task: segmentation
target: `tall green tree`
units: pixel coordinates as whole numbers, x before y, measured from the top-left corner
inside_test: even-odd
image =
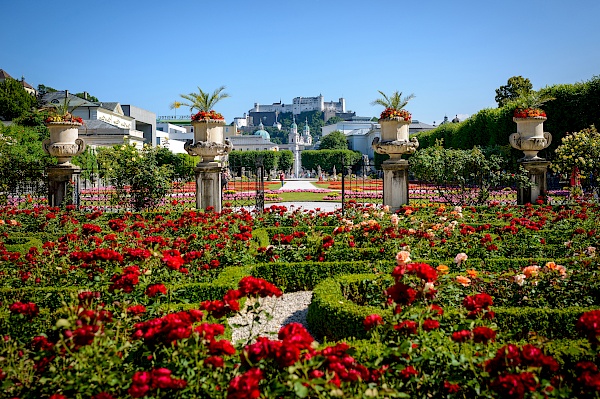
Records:
[[[37,105],[37,99],[25,90],[20,82],[11,78],[9,78],[0,83],[0,116],[5,120],[12,120],[19,117]]]
[[[344,120],[344,119],[338,116],[333,116],[326,121],[325,125],[330,125],[335,124],[339,122],[343,122]]]
[[[322,150],[348,150],[348,144],[346,136],[341,132],[336,130],[326,136],[322,137],[319,148]]]
[[[39,84],[37,88],[38,96],[40,96],[40,97],[48,93],[52,92],[56,92],[57,90],[51,87],[43,85],[44,84]]]
[[[501,86],[495,90],[496,93],[495,100],[500,108],[506,105],[510,102],[531,92],[533,87],[531,82],[528,78],[524,78],[521,76],[514,76],[509,78],[506,85]]]
[[[75,93],[74,95],[80,98],[85,99],[86,95],[87,95],[87,100],[91,102],[99,102],[99,99],[96,97],[88,93],[82,92],[78,92],[80,93]]]
[[[230,95],[223,92],[225,90],[225,86],[221,86],[213,91],[213,93],[205,92],[198,86],[198,93],[180,94],[180,97],[187,101],[180,104],[189,107],[191,113],[195,108],[199,111],[205,111],[207,112],[213,110],[215,105],[220,101],[225,98],[231,97]]]
[[[286,150],[282,150],[277,153],[279,157],[278,162],[278,167],[280,170],[287,171],[291,170],[293,167],[294,157],[292,151]]]
[[[36,127],[25,127],[14,124],[10,126],[5,126],[0,123],[0,171],[0,204],[6,200],[5,194],[16,189],[19,183],[27,182],[41,182],[43,178],[43,174],[44,168],[53,162],[53,158],[48,155],[43,151],[42,144],[42,134]]]

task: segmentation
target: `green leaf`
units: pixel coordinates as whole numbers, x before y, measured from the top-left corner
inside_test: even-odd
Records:
[[[297,396],[301,398],[304,398],[308,396],[308,388],[301,383],[300,381],[296,381],[294,384],[294,390]]]

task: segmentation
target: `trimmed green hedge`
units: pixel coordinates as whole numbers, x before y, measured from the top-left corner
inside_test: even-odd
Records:
[[[237,288],[239,280],[246,276],[250,275],[250,267],[229,267],[224,269],[222,273],[213,281],[209,283],[190,283],[177,285],[168,287],[172,299],[176,299],[178,303],[196,303],[208,300],[222,299],[225,294],[228,290]]]
[[[34,287],[12,288],[0,288],[0,303],[6,304],[8,306],[15,302],[33,302],[37,304],[40,309],[48,309],[53,311],[62,307],[65,296],[74,295],[74,296],[80,291],[85,290],[85,287],[79,287],[73,286],[71,287]]]
[[[314,288],[312,301],[308,310],[307,320],[310,330],[320,338],[325,338],[329,340],[342,340],[351,337],[362,339],[367,337],[362,323],[365,317],[371,314],[379,314],[386,318],[391,317],[391,310],[370,306],[361,306],[345,298],[342,291],[343,286],[355,284],[363,280],[375,278],[374,274],[357,274],[340,276],[325,280]],[[528,337],[530,331],[535,331],[541,336],[551,339],[569,338],[577,336],[575,325],[577,320],[583,312],[597,308],[572,307],[559,309],[515,308],[492,307],[495,314],[494,321],[502,333],[503,337],[517,339],[524,339]],[[458,317],[458,311],[453,309],[445,309],[443,318],[447,320]]]
[[[342,261],[338,262],[310,262],[288,263],[264,263],[253,266],[251,273],[253,276],[261,278],[271,282],[286,292],[293,292],[298,291],[311,290],[318,284],[325,279],[336,276],[345,274],[368,273],[378,270],[385,273],[390,273],[393,269],[396,263],[389,261],[379,261],[373,262],[363,261],[351,262]]]

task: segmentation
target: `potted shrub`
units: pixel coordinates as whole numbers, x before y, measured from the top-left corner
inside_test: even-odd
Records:
[[[45,124],[48,128],[50,132],[50,138],[44,140],[42,144],[45,152],[57,158],[59,166],[70,166],[72,157],[81,154],[85,148],[85,143],[83,139],[78,138],[78,127],[83,124],[82,118],[73,116],[71,112],[75,109],[69,105],[70,101],[66,96],[62,103],[56,104],[51,104],[43,109],[48,112],[48,116],[45,120]]]
[[[395,91],[389,96],[379,90],[382,97],[373,101],[371,105],[381,105],[386,109],[381,113],[379,121],[381,128],[381,141],[408,141],[409,127],[412,117],[410,113],[403,108],[414,98],[414,93],[408,96],[402,97],[402,92]]]
[[[214,106],[222,99],[229,97],[229,94],[223,92],[226,88],[222,85],[212,93],[205,92],[198,86],[198,93],[181,94],[180,96],[188,102],[182,102],[182,105],[191,107],[189,111],[198,110],[198,112],[191,115],[192,125],[194,129],[194,137],[195,141],[223,143],[223,127],[225,124],[225,119],[221,114],[213,110]]]
[[[376,153],[389,155],[392,160],[396,160],[401,158],[402,154],[414,153],[419,145],[415,137],[409,140],[409,128],[412,117],[410,113],[404,109],[408,102],[415,97],[413,93],[408,96],[402,97],[402,92],[394,91],[390,97],[379,90],[382,97],[373,101],[371,105],[381,105],[385,108],[380,117],[379,122],[381,129],[381,139],[377,137],[372,141],[372,147]]]
[[[212,162],[218,156],[224,155],[231,151],[232,145],[228,140],[224,140],[223,129],[225,122],[224,117],[219,113],[213,110],[214,106],[222,99],[229,97],[228,93],[223,93],[225,87],[221,86],[212,93],[205,92],[198,86],[198,93],[181,94],[181,97],[188,101],[181,104],[189,107],[191,111],[198,109],[197,113],[191,115],[192,124],[194,131],[194,143],[186,143],[185,148],[188,154],[202,156],[202,163]]]

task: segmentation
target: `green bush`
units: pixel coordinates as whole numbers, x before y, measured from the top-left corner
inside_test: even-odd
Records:
[[[209,283],[192,283],[180,284],[168,287],[172,300],[182,303],[196,303],[208,300],[222,299],[224,295],[228,290],[237,288],[237,285],[240,279],[250,274],[249,267],[228,267],[223,270],[215,280]]]
[[[560,84],[549,86],[540,90],[541,94],[556,98],[543,105],[548,117],[544,125],[544,129],[552,134],[553,138],[551,145],[546,151],[550,153],[559,145],[565,133],[579,131],[593,125],[600,126],[600,76],[594,76],[588,81],[571,84]],[[512,121],[514,105],[507,105],[501,108],[491,109],[484,109],[462,122],[454,124],[443,124],[432,130],[417,135],[420,145],[420,150],[433,146],[441,139],[450,148],[467,150],[477,146],[486,147],[496,145],[507,146],[509,134],[516,132],[516,124]],[[510,149],[515,159],[522,156],[520,151]]]
[[[362,306],[351,300],[352,295],[357,296],[356,289],[362,281],[377,278],[372,274],[355,274],[339,276],[325,280],[314,288],[312,301],[308,311],[307,320],[310,330],[320,337],[329,340],[342,340],[350,337],[362,339],[367,336],[362,323],[366,316],[373,314],[380,314],[385,319],[391,317],[391,310],[369,305]],[[578,319],[584,312],[598,308],[569,307],[557,309],[549,308],[525,308],[501,307],[493,306],[493,310],[496,314],[494,319],[504,339],[527,339],[531,332],[535,331],[540,336],[550,339],[566,339],[578,336],[575,326]],[[447,322],[460,321],[460,308],[451,309],[445,308],[443,319]]]
[[[356,151],[348,150],[306,150],[301,153],[302,165],[309,170],[317,170],[319,166],[324,171],[331,174],[335,165],[336,173],[341,173],[344,169],[346,167],[354,165],[362,159],[362,154]]]
[[[271,282],[285,291],[290,292],[307,290],[311,290],[323,280],[328,278],[345,274],[350,274],[367,273],[372,272],[376,269],[389,274],[393,268],[393,263],[389,262],[380,262],[360,261],[358,262],[310,262],[288,263],[266,263],[255,265],[250,273],[254,276],[261,278]]]

